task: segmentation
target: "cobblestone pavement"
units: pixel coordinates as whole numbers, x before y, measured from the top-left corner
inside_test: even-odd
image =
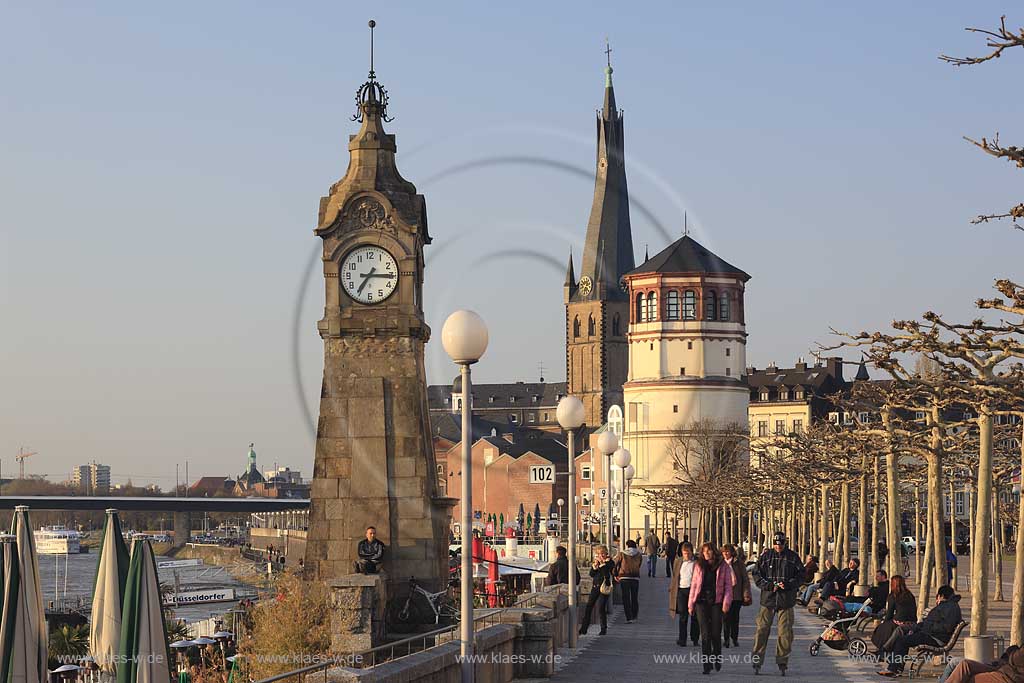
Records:
[[[775,644],[774,626],[768,645],[766,660],[760,675],[755,677],[750,659],[758,600],[756,587],[754,605],[741,609],[740,648],[722,649],[725,660],[722,670],[703,677],[698,647],[683,648],[676,645],[677,625],[667,612],[668,578],[663,576],[653,579],[643,576],[640,587],[640,615],[637,623],[626,625],[620,604],[614,607],[606,636],[598,636],[599,627],[591,625],[589,635],[581,637],[578,652],[563,651],[552,681],[575,681],[648,683],[709,680],[732,683],[736,682],[782,680],[774,660]],[[810,656],[808,646],[821,632],[825,622],[797,606],[794,630],[794,644],[785,680],[821,683],[852,681],[883,680],[875,674],[878,665],[868,662],[851,660],[845,652],[834,652],[824,646],[817,657]]]

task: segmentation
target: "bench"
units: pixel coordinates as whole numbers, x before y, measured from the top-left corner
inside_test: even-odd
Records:
[[[938,656],[943,656],[945,660],[956,645],[963,630],[968,625],[966,621],[961,621],[954,630],[947,643],[943,645],[920,645],[915,648],[914,656],[914,660],[911,665],[908,672],[910,679],[916,676],[920,673],[926,659]]]

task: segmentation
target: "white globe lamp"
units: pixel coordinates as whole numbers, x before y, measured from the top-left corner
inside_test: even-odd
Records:
[[[606,455],[612,454],[618,447],[619,443],[618,438],[615,433],[610,430],[606,430],[598,437],[597,444],[599,450]]]
[[[442,344],[447,354],[458,364],[471,364],[477,362],[482,356],[486,350],[489,339],[487,327],[482,318],[475,312],[463,309],[454,312],[448,317],[443,326],[441,336]]]
[[[556,409],[556,417],[559,424],[564,430],[574,430],[579,428],[583,424],[585,417],[585,410],[582,401],[578,398],[574,396],[565,396],[559,402]]]
[[[624,469],[631,464],[631,454],[626,448],[619,448],[614,451],[613,458],[614,464],[621,469]]]

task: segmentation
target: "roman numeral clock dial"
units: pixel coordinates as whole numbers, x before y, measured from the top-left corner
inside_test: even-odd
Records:
[[[343,289],[349,297],[361,304],[371,305],[382,302],[392,295],[397,287],[399,271],[396,260],[387,250],[377,246],[359,246],[350,251],[343,259],[341,265],[341,281]]]

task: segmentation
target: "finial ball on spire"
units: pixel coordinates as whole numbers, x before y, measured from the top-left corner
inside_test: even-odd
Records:
[[[372,29],[373,28],[377,25],[376,24],[375,20],[370,19],[368,23],[368,27]]]

